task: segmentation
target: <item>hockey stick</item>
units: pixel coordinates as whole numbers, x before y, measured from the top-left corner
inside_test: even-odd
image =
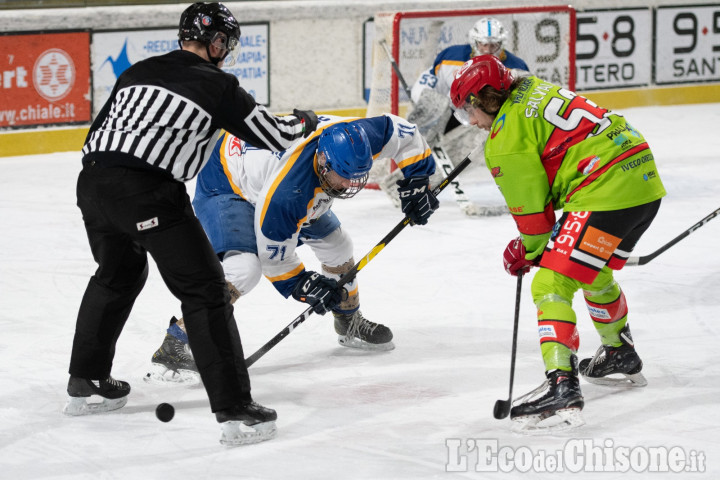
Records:
[[[486,208],[478,207],[472,203],[460,186],[459,182],[456,180],[452,182],[454,196],[456,201],[463,212],[470,216],[479,216],[484,215],[488,216],[501,215],[505,211],[499,211],[496,213],[494,208]],[[433,147],[433,152],[437,167],[444,178],[453,167],[452,163],[444,148],[440,145]],[[411,97],[411,90],[406,82],[394,57],[387,44],[384,38],[380,42],[402,87],[410,101],[414,104]],[[503,206],[498,208],[502,210]]]
[[[519,273],[517,280],[515,307],[513,335],[511,358],[510,376],[509,387],[509,395],[507,400],[497,400],[494,406],[493,414],[496,419],[502,419],[507,417],[511,411],[515,364],[516,357],[519,316],[521,294],[522,280],[523,275]]]
[[[656,251],[644,256],[632,256],[628,258],[626,265],[630,266],[645,265],[658,256],[707,223],[720,214],[720,208],[718,208],[698,222],[667,243]]]
[[[394,57],[387,44],[384,38],[379,42],[382,46],[391,64],[391,66],[408,98],[412,103],[411,94],[411,90],[406,82]]]
[[[405,217],[379,242],[349,271],[342,275],[338,282],[340,287],[352,281],[358,273],[361,270],[394,238],[410,223],[409,217]],[[249,357],[245,360],[248,368],[263,356],[302,323],[311,315],[313,306],[309,307],[269,341]],[[459,165],[453,169],[443,181],[432,190],[435,196],[439,195],[455,177],[471,163],[471,161],[468,155]]]

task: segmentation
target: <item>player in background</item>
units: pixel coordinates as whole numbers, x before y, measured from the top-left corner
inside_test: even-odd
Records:
[[[229,134],[224,135],[217,143],[208,164],[198,176],[193,206],[223,266],[225,277],[234,300],[249,293],[263,274],[282,295],[313,305],[316,313],[323,314],[332,310],[339,345],[368,350],[389,350],[394,348],[391,329],[368,320],[360,312],[357,278],[342,288],[335,281],[355,265],[352,239],[331,209],[334,200],[350,198],[363,189],[374,159],[394,158],[406,178],[399,182],[403,210],[414,224],[425,224],[439,203],[428,187],[428,180],[434,169],[434,161],[429,147],[414,125],[399,117],[387,115],[361,119],[321,116],[318,130],[310,137],[297,142],[281,154],[258,149]],[[196,367],[188,347],[182,319],[173,318],[162,345],[154,354],[152,371],[145,377],[148,382],[197,382]],[[295,249],[303,243],[309,246],[321,264],[321,273],[306,270]]]
[[[415,123],[432,148],[442,141],[444,134],[454,133],[442,143],[451,159],[462,158],[475,148],[484,137],[478,134],[477,129],[472,129],[468,132],[460,126],[460,122],[452,115],[452,106],[449,95],[455,73],[467,60],[479,55],[488,54],[496,56],[507,68],[525,71],[530,71],[527,65],[522,59],[505,49],[507,30],[497,19],[487,17],[479,19],[468,32],[469,43],[451,46],[444,49],[437,55],[432,65],[416,80],[411,90],[411,97],[414,106],[408,117],[408,121]]]
[[[184,184],[202,170],[221,128],[267,149],[282,150],[317,127],[317,116],[311,111],[297,111],[283,118],[271,114],[239,86],[237,78],[219,69],[239,42],[240,24],[224,5],[217,3],[195,3],[182,12],[179,28],[179,50],[137,62],[120,75],[110,97],[91,126],[83,148],[83,167],[77,182],[77,202],[81,211],[92,254],[99,266],[89,282],[79,308],[69,368],[68,401],[63,413],[76,415],[120,409],[126,402],[131,386],[110,376],[116,343],[148,276],[147,254],[151,254],[165,283],[181,304],[190,340],[211,408],[223,429],[222,443],[236,445],[269,439],[275,435],[276,412],[253,401],[241,342],[221,266],[191,206]],[[100,397],[101,402],[87,402],[93,397]]]
[[[621,115],[600,107],[577,94],[533,76],[516,78],[495,56],[483,55],[470,60],[457,72],[450,95],[459,115],[465,115],[465,121],[490,132],[485,148],[486,164],[503,195],[521,235],[509,243],[503,255],[505,270],[512,275],[526,274],[532,266],[539,266],[530,287],[537,310],[538,328],[547,381],[541,388],[519,399],[510,411],[517,430],[526,431],[552,427],[542,420],[551,417],[561,417],[555,428],[569,428],[583,423],[580,411],[584,405],[577,372],[592,383],[644,386],[646,381],[641,372],[642,362],[636,352],[628,324],[628,309],[624,295],[612,272],[621,269],[641,236],[655,217],[665,192],[651,150],[642,135]],[[602,345],[594,357],[577,362],[579,339],[572,302],[574,295],[580,288]],[[560,218],[556,220],[554,210],[562,210]]]

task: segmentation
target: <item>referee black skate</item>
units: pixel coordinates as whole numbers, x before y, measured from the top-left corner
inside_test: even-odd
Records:
[[[83,148],[83,167],[77,182],[77,203],[81,210],[91,250],[98,267],[88,285],[80,305],[70,361],[68,392],[70,400],[63,411],[70,416],[119,409],[126,403],[131,386],[110,376],[117,341],[148,275],[148,252],[153,258],[168,289],[179,299],[197,367],[217,421],[222,423],[222,444],[233,445],[258,442],[274,437],[276,412],[253,402],[244,355],[221,265],[192,209],[184,183],[196,176],[206,162],[221,128],[258,147],[281,152],[299,138],[309,135],[317,127],[317,116],[311,111],[294,110],[294,114],[280,117],[271,114],[240,87],[237,79],[218,68],[235,57],[240,35],[239,21],[220,3],[195,3],[185,10],[180,19],[179,38],[180,50],[134,63],[118,78],[110,97],[93,122]]]

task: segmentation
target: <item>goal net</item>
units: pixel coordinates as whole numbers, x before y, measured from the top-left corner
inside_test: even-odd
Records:
[[[468,43],[468,33],[477,20],[483,17],[494,17],[502,23],[509,35],[505,48],[525,61],[533,75],[574,90],[575,76],[574,60],[575,52],[575,9],[567,6],[549,6],[490,9],[384,12],[376,14],[374,18],[375,29],[373,42],[372,77],[367,115],[372,116],[387,112],[403,116],[407,110],[409,100],[380,42],[385,41],[396,62],[405,81],[411,87],[421,73],[429,68],[438,53],[448,46]]]
[[[545,6],[537,7],[420,11],[379,12],[374,17],[374,34],[372,44],[372,72],[366,116],[373,116],[388,112],[405,117],[412,107],[403,82],[410,88],[424,71],[430,68],[437,54],[448,46],[469,43],[468,32],[480,18],[491,17],[500,21],[508,32],[505,49],[517,55],[527,63],[531,74],[573,90],[575,86],[575,10],[568,6]],[[371,183],[377,183],[393,169],[388,162],[376,164],[371,173]],[[462,152],[448,152],[456,165],[470,150]],[[388,50],[396,62],[402,78],[396,75],[388,55]],[[454,141],[460,150],[471,147],[473,143],[465,138],[465,143]],[[477,170],[476,166],[461,174],[460,181],[470,173]],[[476,139],[474,144],[481,144],[483,139]],[[473,160],[474,164],[483,163]]]

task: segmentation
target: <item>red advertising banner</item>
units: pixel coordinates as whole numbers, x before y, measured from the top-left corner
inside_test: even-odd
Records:
[[[7,35],[0,36],[0,128],[36,125],[64,124],[89,122],[91,114],[90,83],[90,32],[65,32],[61,33],[50,33]]]

